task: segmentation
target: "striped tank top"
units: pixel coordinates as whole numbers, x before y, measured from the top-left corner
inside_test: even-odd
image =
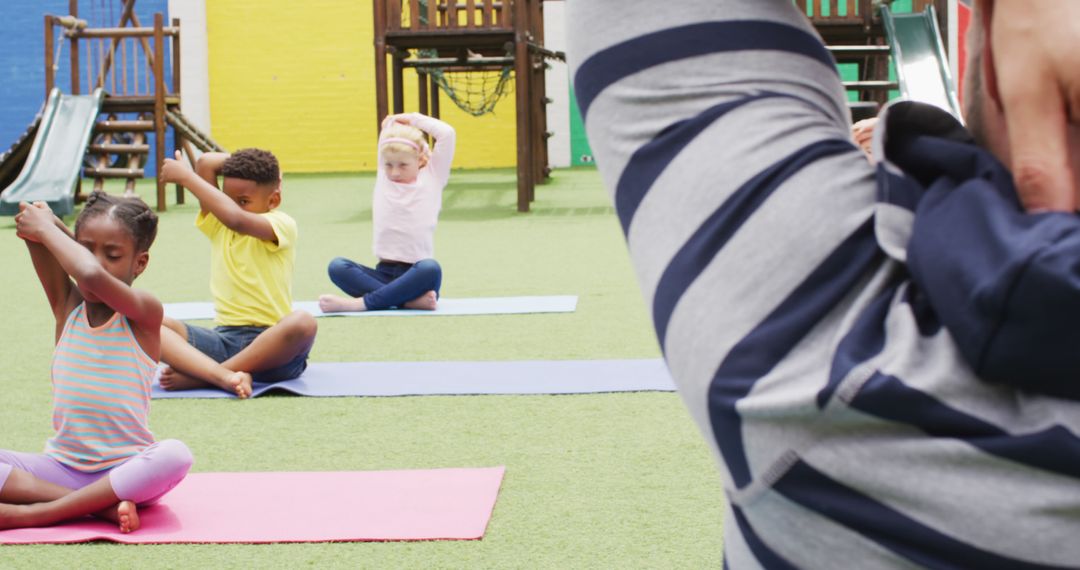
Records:
[[[54,402],[53,425],[56,434],[46,442],[45,453],[66,465],[83,472],[96,472],[113,467],[136,455],[155,441],[148,425],[151,382],[157,363],[138,345],[126,316],[116,313],[102,326],[92,327],[88,322],[85,303],[81,303],[69,316],[55,350],[52,365],[52,375]]]

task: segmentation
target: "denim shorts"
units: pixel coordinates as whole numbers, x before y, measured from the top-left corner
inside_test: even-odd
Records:
[[[210,329],[186,324],[189,344],[219,363],[229,359],[251,344],[255,338],[269,327],[255,326],[220,326]],[[307,367],[308,350],[281,366],[252,373],[254,382],[271,383],[297,378]]]

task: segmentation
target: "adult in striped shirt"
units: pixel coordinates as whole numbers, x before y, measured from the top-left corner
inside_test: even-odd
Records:
[[[990,56],[987,10],[973,24],[967,95],[969,131],[944,111],[910,101],[885,110],[874,133],[874,166],[852,142],[844,94],[833,60],[791,0],[685,0],[670,4],[593,0],[567,6],[575,89],[602,176],[612,195],[667,363],[687,406],[718,460],[726,501],[724,564],[734,568],[1059,568],[1080,566],[1080,272],[1080,218],[1074,214],[1080,146],[1077,125],[1064,125],[1066,113],[1047,106],[1063,156],[1067,131],[1073,177],[1055,199],[1025,201],[1036,208],[1061,207],[1069,212],[1026,213],[1006,166],[1030,159],[1009,142],[993,71],[1005,54]],[[1080,40],[1068,27],[1080,20],[1076,1],[1023,4],[1030,13],[1056,12],[1058,27],[1040,30],[1059,51],[1077,54]],[[1080,93],[1079,70],[1034,60],[1028,66],[1060,70]],[[1015,9],[1018,3],[999,0],[996,10]],[[1069,163],[1043,156],[1056,170]]]
[[[193,461],[186,445],[174,439],[156,442],[148,426],[151,381],[160,351],[160,334],[163,311],[161,303],[152,294],[130,287],[134,279],[146,268],[157,225],[156,215],[139,199],[116,198],[102,193],[93,193],[77,220],[73,236],[45,203],[22,204],[16,217],[17,235],[24,240],[56,320],[56,347],[52,364],[54,436],[48,440],[44,454],[0,451],[0,528],[38,527],[90,514],[117,523],[121,532],[131,532],[139,528],[138,506],[153,503],[183,480]]]

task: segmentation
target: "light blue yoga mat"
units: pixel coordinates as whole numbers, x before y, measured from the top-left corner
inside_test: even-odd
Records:
[[[643,391],[674,391],[675,387],[662,359],[634,359],[626,360],[506,361],[390,362],[312,363],[299,378],[274,384],[255,384],[253,397],[273,390],[280,390],[298,395],[319,397],[348,396],[465,395],[490,394],[572,394]],[[233,396],[223,390],[207,389],[167,392],[154,382],[152,398],[229,398]]]
[[[439,300],[436,310],[432,311],[401,309],[374,311],[334,313],[324,313],[319,309],[316,301],[298,301],[293,303],[293,308],[306,311],[317,317],[345,316],[350,317],[368,317],[383,316],[394,317],[427,316],[487,315],[502,314],[559,313],[576,311],[577,296],[531,296],[509,297],[463,298],[458,299],[444,298]],[[185,302],[183,303],[165,303],[164,308],[166,316],[180,320],[214,319],[215,313],[212,302]]]

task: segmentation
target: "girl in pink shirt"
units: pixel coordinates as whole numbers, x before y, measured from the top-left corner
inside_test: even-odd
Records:
[[[44,453],[28,453],[0,450],[0,529],[43,526],[91,514],[116,523],[122,533],[139,529],[138,506],[153,503],[179,483],[192,465],[191,452],[178,440],[155,441],[148,427],[151,381],[159,355],[163,305],[151,294],[131,287],[132,282],[146,267],[157,226],[157,218],[141,200],[115,197],[96,192],[90,196],[71,234],[44,202],[20,203],[20,212],[15,216],[17,236],[23,239],[56,319],[56,345],[52,365],[54,436],[47,441]]]
[[[335,258],[328,267],[329,279],[350,297],[326,294],[318,299],[322,312],[360,311],[399,308],[435,310],[442,278],[440,265],[433,259],[434,251],[433,239],[441,206],[442,192],[448,181],[455,145],[455,130],[445,122],[417,113],[387,116],[379,140],[377,175],[373,199],[373,250],[378,261],[373,269],[342,257]],[[429,150],[424,133],[434,138],[434,147]]]

